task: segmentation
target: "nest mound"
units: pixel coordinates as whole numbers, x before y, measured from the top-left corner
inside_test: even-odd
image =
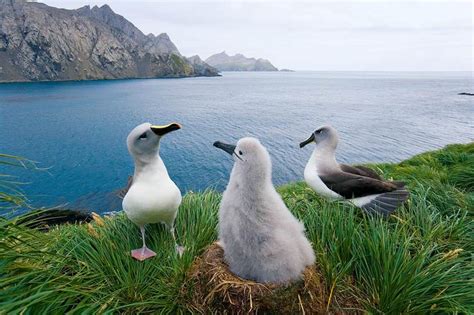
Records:
[[[336,314],[353,313],[360,313],[360,308],[356,298],[348,292],[330,292],[317,266],[306,267],[303,280],[287,285],[265,284],[243,279],[233,274],[229,269],[224,260],[224,250],[215,242],[199,257],[194,262],[188,274],[182,291],[186,296],[188,308],[196,312],[204,314],[213,313],[229,313],[233,314],[254,313],[267,313],[290,314],[302,313],[311,314],[331,313]]]

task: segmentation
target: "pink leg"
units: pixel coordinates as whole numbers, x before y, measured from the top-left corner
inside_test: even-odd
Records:
[[[136,259],[140,261],[142,261],[152,257],[156,256],[156,253],[151,250],[146,246],[145,241],[145,230],[144,226],[141,226],[140,228],[142,236],[143,245],[142,248],[136,249],[131,251],[131,256]]]

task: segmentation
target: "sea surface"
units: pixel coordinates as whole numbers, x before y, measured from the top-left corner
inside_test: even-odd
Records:
[[[181,123],[183,128],[164,137],[161,144],[161,155],[171,176],[183,193],[211,188],[221,190],[225,188],[233,162],[230,156],[212,146],[213,141],[235,142],[243,136],[257,136],[270,152],[273,164],[273,181],[277,185],[302,179],[304,167],[312,151],[311,145],[299,150],[298,144],[321,124],[332,124],[339,132],[341,140],[337,155],[339,162],[352,163],[381,162],[397,162],[420,152],[440,148],[447,144],[474,141],[474,97],[457,95],[461,92],[474,92],[474,82],[471,72],[432,72],[426,73],[386,72],[269,72],[239,73],[227,72],[222,77],[204,78],[131,80],[75,82],[0,84],[0,152],[25,157],[38,162],[38,166],[47,170],[28,170],[0,167],[0,174],[5,172],[19,176],[19,180],[28,183],[21,186],[34,206],[59,206],[103,212],[120,210],[121,204],[114,192],[126,185],[128,176],[133,173],[133,163],[127,151],[125,140],[129,132],[140,123],[164,124],[175,121]]]

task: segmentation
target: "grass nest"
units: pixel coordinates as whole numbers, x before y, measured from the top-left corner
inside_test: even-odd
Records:
[[[335,314],[360,313],[361,309],[356,297],[348,291],[338,293],[333,286],[327,284],[317,266],[306,267],[302,280],[288,285],[264,284],[241,278],[231,272],[224,260],[224,250],[216,243],[212,243],[202,255],[195,260],[187,275],[183,290],[187,297],[187,308],[202,314],[215,313],[229,313],[233,314],[254,313],[268,313],[291,314],[300,313],[312,314],[331,313]]]

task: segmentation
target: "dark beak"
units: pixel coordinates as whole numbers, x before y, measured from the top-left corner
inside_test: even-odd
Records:
[[[228,144],[218,141],[217,141],[213,143],[213,147],[214,146],[218,148],[221,149],[231,155],[233,155],[236,147],[235,145]]]
[[[315,139],[314,132],[308,139],[300,143],[300,148],[302,148],[308,144],[315,141]]]
[[[172,123],[170,124],[161,126],[155,125],[153,125],[150,127],[151,129],[156,135],[161,136],[162,136],[170,132],[181,129],[181,125],[177,123]]]

